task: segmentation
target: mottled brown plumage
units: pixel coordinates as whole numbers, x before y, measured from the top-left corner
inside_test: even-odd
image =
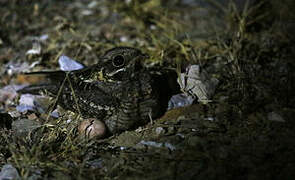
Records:
[[[45,74],[51,80],[50,83],[30,86],[23,89],[19,92],[26,93],[39,93],[40,90],[45,90],[56,96],[60,88],[63,88],[61,94],[58,98],[58,103],[62,105],[64,108],[79,112],[85,117],[94,117],[105,122],[110,132],[114,133],[134,128],[149,121],[149,118],[157,118],[166,108],[168,99],[171,93],[165,89],[170,88],[165,84],[168,84],[165,77],[153,73],[142,66],[142,61],[146,56],[138,49],[126,47],[118,47],[107,51],[98,64],[79,70],[68,72],[59,71],[49,72],[34,72],[29,74]]]

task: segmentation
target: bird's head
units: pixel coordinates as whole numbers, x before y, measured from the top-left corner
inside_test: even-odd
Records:
[[[135,74],[134,73],[139,71],[143,68],[142,63],[145,58],[149,57],[145,54],[144,54],[139,50],[135,48],[127,47],[117,47],[109,50],[102,56],[100,64],[101,68],[101,76],[105,79],[109,81],[118,81],[123,80],[130,77]]]
[[[148,57],[145,53],[144,55],[139,49],[128,47],[116,47],[105,52],[105,53],[100,59],[99,63],[90,67],[82,69],[83,70],[74,71],[73,74],[85,82],[106,81],[110,82],[117,81],[123,81],[131,78],[135,76],[143,69],[142,61]]]

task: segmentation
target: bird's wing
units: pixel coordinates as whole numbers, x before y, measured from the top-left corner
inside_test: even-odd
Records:
[[[71,84],[72,88],[68,85],[65,86],[58,101],[64,108],[76,111],[80,111],[83,116],[88,117],[94,117],[103,119],[108,114],[112,114],[115,109],[118,105],[118,99],[111,94],[112,85],[108,83],[100,82],[93,82],[89,83],[81,81],[78,82],[74,81]]]

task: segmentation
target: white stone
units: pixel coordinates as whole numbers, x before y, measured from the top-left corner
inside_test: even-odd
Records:
[[[268,112],[267,118],[268,116],[268,120],[272,121],[281,122],[285,122],[285,121],[282,116],[281,117],[278,113],[274,112],[270,112],[269,114]]]
[[[187,93],[192,96],[196,96],[200,102],[205,103],[210,102],[210,99],[214,94],[216,87],[217,86],[219,81],[215,78],[210,76],[207,72],[198,65],[192,65],[188,67],[187,68],[185,73],[181,73],[180,77],[178,80],[178,82],[183,91]]]

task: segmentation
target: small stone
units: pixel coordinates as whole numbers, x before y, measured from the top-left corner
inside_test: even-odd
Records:
[[[121,36],[123,37],[120,37],[120,41],[123,42],[127,42],[128,40],[129,39],[125,36]]]
[[[40,113],[46,113],[49,109],[50,105],[52,105],[53,101],[52,102],[52,98],[41,96],[35,96],[34,99],[34,108]]]
[[[162,127],[157,127],[155,130],[155,131],[157,135],[161,135],[165,134],[165,129]]]
[[[60,56],[58,61],[59,63],[60,69],[63,71],[69,71],[78,70],[84,68],[84,66],[78,62],[64,55]]]
[[[183,115],[182,115],[177,118],[177,122],[183,121],[187,118]]]
[[[18,111],[12,111],[8,112],[8,113],[11,117],[16,118],[21,116],[21,113]]]
[[[173,126],[169,126],[171,127],[168,127],[168,134],[174,134],[176,130],[177,129]]]
[[[17,179],[21,179],[17,170],[17,169],[10,164],[7,164],[3,166],[0,173],[0,180],[4,180]]]
[[[41,54],[42,49],[41,46],[40,42],[38,41],[34,41],[32,47],[32,49],[28,50],[26,53],[26,55],[37,55]]]
[[[96,1],[92,1],[86,6],[89,8],[95,8],[98,4],[98,2]]]
[[[270,112],[269,114],[268,112],[267,118],[268,116],[268,120],[272,121],[281,122],[285,122],[285,121],[282,116],[281,117],[278,113],[274,112]]]
[[[168,104],[168,106],[167,110],[168,110],[176,108],[182,107],[190,105],[194,102],[195,98],[194,98],[183,93],[178,94],[174,95],[173,95],[169,101]]]
[[[55,109],[55,110],[51,112],[51,116],[55,118],[58,118],[59,116],[59,114],[58,109]]]
[[[18,137],[19,136],[24,136],[28,135],[28,133],[40,127],[41,127],[41,123],[37,121],[28,119],[19,119],[17,120],[12,122],[12,129]]]
[[[38,118],[35,113],[33,113],[27,116],[29,120],[34,120]]]
[[[0,89],[0,102],[2,103],[6,103],[7,101],[11,101],[17,96],[17,92],[16,91],[21,87],[23,86],[9,85],[7,86],[6,86]]]
[[[35,96],[30,94],[25,94],[21,95],[19,102],[19,104],[16,108],[16,110],[20,112],[25,114],[26,112],[30,110],[31,111],[35,110],[34,109],[34,100]]]
[[[211,121],[215,121],[215,118],[213,117],[206,117],[208,118],[204,118],[204,120]]]
[[[144,128],[140,126],[141,127],[139,127],[134,131],[138,133],[139,133],[143,131],[144,129]]]
[[[128,147],[121,146],[120,149],[122,151],[126,150],[127,148]]]
[[[157,148],[167,148],[172,151],[177,149],[176,148],[176,147],[170,143],[168,142],[163,143],[161,142],[149,141],[141,140],[138,144],[149,146]]]
[[[177,80],[182,90],[187,94],[194,97],[198,97],[198,101],[205,104],[212,101],[209,99],[214,95],[215,91],[216,88],[219,82],[219,80],[215,78],[211,75],[204,69],[203,68],[202,70],[200,65],[192,65],[187,67],[186,72],[180,74],[180,78]]]
[[[179,138],[184,139],[185,137],[185,135],[181,133],[177,133],[176,136],[181,137]]]
[[[86,16],[92,15],[93,13],[93,11],[86,9],[87,10],[83,10],[81,13],[81,15]]]
[[[82,121],[78,128],[80,134],[83,135],[88,138],[92,138],[96,137],[97,138],[101,138],[105,135],[106,131],[106,127],[104,123],[103,122],[98,120],[94,118],[92,118]]]

